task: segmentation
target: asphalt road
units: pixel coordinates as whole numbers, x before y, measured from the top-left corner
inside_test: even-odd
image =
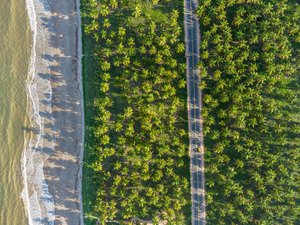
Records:
[[[190,162],[191,184],[192,206],[192,225],[202,225],[206,224],[205,194],[204,160],[203,134],[202,127],[201,109],[202,105],[201,92],[199,86],[200,79],[199,72],[197,68],[197,63],[199,62],[200,34],[200,30],[199,21],[195,14],[195,12],[198,6],[198,0],[184,0],[184,15],[185,37],[186,48],[187,78],[188,104],[189,133],[190,151]]]

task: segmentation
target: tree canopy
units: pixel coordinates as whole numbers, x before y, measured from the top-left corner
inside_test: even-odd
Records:
[[[96,141],[94,148],[94,161],[91,166],[95,172],[97,198],[93,208],[94,214],[103,225],[113,220],[126,224],[137,223],[143,221],[152,221],[155,225],[160,221],[165,221],[169,224],[175,225],[188,224],[190,219],[190,213],[185,210],[190,208],[190,199],[187,121],[186,114],[185,68],[183,36],[179,8],[177,1],[163,0],[142,1],[130,0],[125,1],[117,0],[85,0],[83,2],[85,22],[84,30],[87,35],[92,36],[95,44],[94,56],[96,63],[95,68],[97,76],[97,97],[94,104],[97,113],[94,119],[93,137]]]
[[[278,0],[267,1],[261,0],[220,0],[216,1],[206,0],[201,2],[197,12],[200,19],[201,27],[201,60],[199,64],[202,82],[198,85],[203,89],[203,119],[204,123],[207,214],[208,224],[300,224],[299,212],[300,194],[299,164],[300,160],[300,95],[299,52],[300,32],[299,13],[295,10],[300,7],[296,1]]]

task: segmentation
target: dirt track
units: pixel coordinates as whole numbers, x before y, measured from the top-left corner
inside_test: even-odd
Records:
[[[201,110],[202,104],[201,91],[199,87],[200,78],[198,69],[197,68],[197,64],[199,61],[200,35],[200,29],[199,22],[195,14],[198,4],[198,0],[185,0],[184,4],[185,8],[184,13],[185,38],[186,46],[187,72],[188,106],[189,129],[190,149],[190,162],[191,184],[192,206],[192,225],[206,225],[205,192],[204,162],[204,155],[203,136]]]

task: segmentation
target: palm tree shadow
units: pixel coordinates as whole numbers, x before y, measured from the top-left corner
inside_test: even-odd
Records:
[[[36,136],[41,135],[41,145],[33,150],[48,157],[44,164],[44,175],[51,195],[53,196],[55,204],[55,223],[60,224],[80,224],[81,208],[79,198],[79,186],[80,182],[78,176],[81,161],[82,137],[81,131],[82,127],[81,100],[82,96],[78,74],[77,36],[79,31],[77,13],[77,4],[75,0],[65,3],[59,0],[54,0],[47,3],[42,3],[49,16],[37,17],[43,29],[47,31],[45,46],[50,47],[43,49],[41,57],[43,62],[47,63],[47,69],[42,71],[37,70],[37,78],[45,82],[50,82],[52,88],[50,93],[45,93],[39,102],[40,106],[36,115],[43,121],[44,125],[42,129],[36,125],[21,128],[26,132]],[[35,222],[48,224],[47,218],[40,218]]]

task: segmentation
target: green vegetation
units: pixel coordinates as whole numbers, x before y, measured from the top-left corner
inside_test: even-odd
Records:
[[[205,144],[207,207],[208,224],[264,224],[268,225],[283,224],[300,224],[300,176],[299,172],[300,152],[300,102],[299,49],[300,35],[299,6],[296,1],[278,0],[220,0],[216,1],[206,0],[201,2],[197,12],[200,19],[202,36],[200,65],[202,80],[200,85],[203,90],[203,112],[205,136]]]
[[[93,47],[95,43],[92,38],[87,35],[83,32],[82,38],[83,40],[83,53],[84,53],[82,62],[83,66],[83,70],[82,77],[83,75],[84,98],[85,120],[85,144],[84,146],[85,150],[84,154],[83,175],[82,181],[83,185],[82,188],[84,214],[85,218],[85,225],[95,225],[97,218],[93,216],[92,211],[93,204],[96,197],[95,189],[94,172],[91,166],[91,161],[92,163],[94,158],[93,153],[93,149],[95,145],[95,141],[93,137],[93,130],[95,126],[93,119],[95,116],[95,110],[93,106],[93,102],[96,96],[96,90],[97,84],[96,73],[94,70],[95,61],[93,56]],[[83,28],[84,26],[85,18],[82,18],[83,24]]]
[[[86,140],[87,141],[84,172],[84,196],[84,206],[87,224],[93,224],[90,218],[96,218],[102,224],[112,223],[125,224],[131,224],[143,221],[152,221],[155,225],[160,221],[165,221],[173,225],[190,223],[190,198],[188,144],[185,78],[185,65],[183,35],[182,2],[175,0],[82,0],[84,26],[85,48],[84,69],[87,131]]]

